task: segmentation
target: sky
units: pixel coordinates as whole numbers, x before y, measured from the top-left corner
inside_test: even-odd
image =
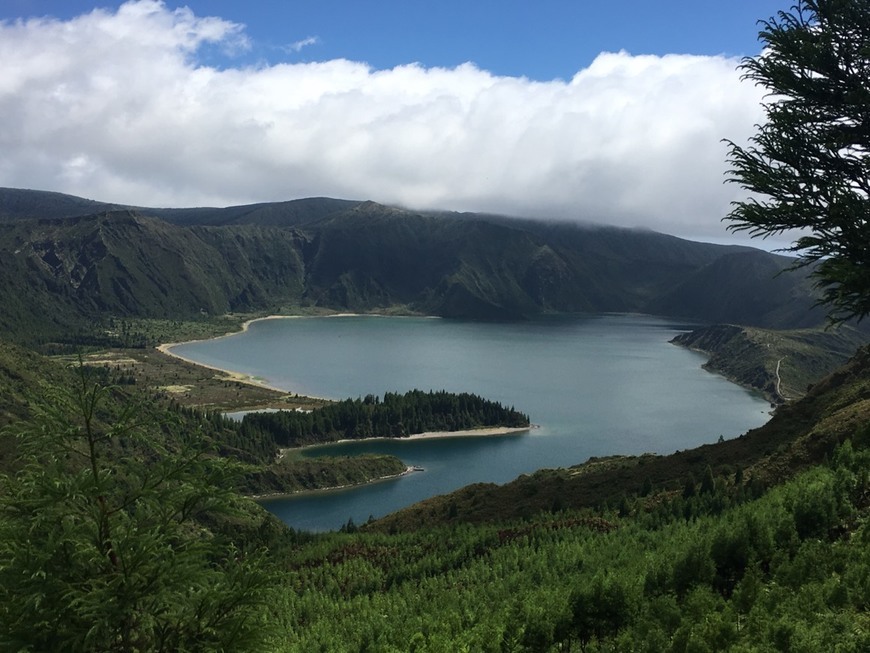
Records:
[[[763,90],[740,79],[739,59],[759,54],[758,22],[791,5],[790,0],[658,0],[571,1],[567,0],[301,0],[273,1],[175,0],[0,0],[0,186],[57,191],[103,201],[146,206],[220,206],[321,196],[375,201],[409,208],[481,212],[645,228],[708,242],[746,242],[727,233],[721,220],[732,202],[745,196],[739,185],[726,183],[726,138],[743,145],[763,119]]]

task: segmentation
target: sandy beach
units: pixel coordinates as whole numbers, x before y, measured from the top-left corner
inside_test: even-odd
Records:
[[[350,438],[286,449],[287,451],[313,448],[357,442],[380,441],[397,441],[401,442],[415,440],[427,439],[492,436],[519,434],[538,428],[537,424],[523,427],[491,427],[454,431],[448,431],[426,432],[407,436],[395,437]]]
[[[164,354],[197,366],[219,372],[227,376],[228,380],[256,386],[284,394],[289,394],[287,390],[271,385],[258,377],[241,373],[228,369],[202,363],[191,359],[171,351],[175,346],[224,338],[246,332],[252,323],[263,320],[302,318],[306,316],[293,316],[271,315],[245,321],[242,325],[240,330],[227,333],[221,336],[185,341],[165,343],[156,346],[157,350]],[[323,398],[312,397],[317,400]]]
[[[348,439],[296,448],[284,448],[280,450],[279,458],[283,457],[286,452],[304,449],[312,449],[341,443],[373,441],[378,440],[391,440],[404,441],[434,438],[466,437],[507,435],[523,433],[538,428],[536,424],[525,427],[499,427],[472,429],[461,431],[450,431],[428,432],[397,438],[372,438]],[[413,473],[426,471],[416,466],[407,466],[405,470],[397,474],[384,476],[358,484],[322,488],[279,493],[271,493],[259,495],[251,495],[248,497],[257,500],[262,500],[339,490],[400,478]]]
[[[156,347],[161,353],[200,367],[218,372],[226,376],[228,381],[243,383],[263,388],[284,394],[290,394],[285,390],[269,384],[257,377],[236,372],[215,366],[202,363],[180,355],[171,351],[171,347],[185,343],[167,343]]]
[[[522,427],[493,427],[455,431],[426,432],[418,434],[414,434],[398,439],[403,440],[410,440],[438,438],[478,436],[489,436],[517,434],[529,431],[537,427],[534,425]]]
[[[285,394],[293,394],[286,390],[269,384],[262,379],[256,376],[244,374],[228,369],[202,363],[173,352],[172,348],[181,345],[220,339],[246,332],[254,322],[281,319],[303,319],[311,317],[324,318],[353,317],[387,317],[374,314],[336,313],[324,315],[272,315],[250,319],[244,322],[238,331],[229,332],[221,336],[160,344],[154,348],[164,354],[197,366],[219,372],[227,376],[227,380],[247,384]],[[312,399],[330,401],[328,398],[305,395]]]

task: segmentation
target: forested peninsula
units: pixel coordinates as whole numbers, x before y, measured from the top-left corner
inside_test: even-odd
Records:
[[[413,390],[403,394],[385,393],[383,400],[374,395],[332,403],[310,412],[300,411],[253,412],[243,416],[241,433],[255,432],[268,434],[277,445],[291,447],[332,442],[344,439],[397,438],[429,432],[453,432],[498,427],[513,429],[531,426],[529,417],[513,408],[505,408],[501,404],[470,393],[451,393],[444,391],[429,391]]]

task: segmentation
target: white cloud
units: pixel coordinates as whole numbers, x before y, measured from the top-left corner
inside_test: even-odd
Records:
[[[99,10],[67,22],[44,20],[0,24],[0,185],[55,190],[97,199],[143,205],[222,205],[323,195],[402,204],[410,207],[481,211],[640,226],[691,237],[723,237],[721,218],[741,190],[723,182],[726,149],[720,139],[744,140],[763,117],[759,105],[761,90],[739,80],[734,58],[679,55],[659,57],[606,52],[568,81],[541,82],[493,75],[469,63],[450,70],[411,64],[381,71],[347,60],[217,70],[197,63],[197,53],[206,45],[228,48],[246,47],[242,27],[220,19],[197,17],[186,9],[171,11],[155,0],[126,3],[116,14]]]
[[[315,36],[311,37],[308,37],[299,41],[297,41],[285,47],[285,50],[288,52],[298,53],[304,48],[309,46],[319,44],[319,38]]]

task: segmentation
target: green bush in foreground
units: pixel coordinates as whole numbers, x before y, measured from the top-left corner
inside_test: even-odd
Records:
[[[64,396],[53,396],[52,407],[18,433],[24,465],[16,475],[0,477],[0,648],[6,650],[68,651],[241,651],[260,648],[268,632],[262,614],[269,595],[262,555],[237,548],[226,538],[204,529],[196,518],[232,508],[227,462],[204,454],[189,437],[172,431],[172,425],[152,423],[129,402],[124,409],[111,401],[111,390],[91,382],[84,368],[79,369],[78,386]]]

